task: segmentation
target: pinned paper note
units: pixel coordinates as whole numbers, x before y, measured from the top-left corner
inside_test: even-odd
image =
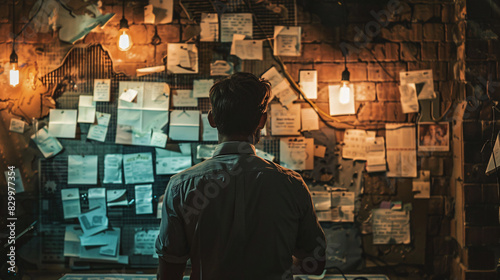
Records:
[[[366,168],[367,172],[381,172],[386,171],[386,161],[385,142],[383,137],[376,137],[367,133],[366,142],[366,147],[367,157]]]
[[[198,100],[193,95],[193,90],[175,90],[172,97],[173,99],[173,106],[176,107],[197,107],[198,105]]]
[[[126,189],[118,189],[116,190],[107,190],[107,205],[108,207],[119,206],[126,206],[128,205],[127,194]]]
[[[25,123],[25,122],[19,119],[12,118],[10,124],[9,130],[15,132],[20,133],[24,133]]]
[[[65,219],[74,218],[78,217],[78,216],[81,212],[80,202],[80,198],[79,189],[77,188],[70,188],[68,189],[62,189],[61,192],[61,197],[63,208],[63,214]]]
[[[344,135],[344,145],[342,149],[342,157],[344,158],[358,160],[366,160],[366,131],[362,130],[354,129],[346,129]]]
[[[401,211],[395,211],[387,209],[373,209],[372,212],[373,220],[372,218],[373,238],[373,244],[409,244],[411,240],[410,237],[410,218],[409,213]]]
[[[300,125],[301,125],[300,121],[301,109],[300,104],[292,104],[288,106],[288,108],[282,106],[278,104],[271,104],[271,131],[272,135],[299,135]]]
[[[417,177],[417,164],[416,141],[416,137],[415,126],[411,124],[386,124],[386,145],[388,169],[387,176],[390,177]]]
[[[122,182],[122,162],[123,156],[120,154],[107,154],[104,158],[104,176],[103,183],[108,184],[121,184]]]
[[[137,131],[133,130],[132,137],[132,144],[135,145],[145,146],[149,146],[151,142],[151,134],[152,134],[151,130],[147,130],[143,132],[141,131]]]
[[[147,24],[155,24],[155,16],[153,12],[154,8],[152,4],[150,4],[145,6],[144,7],[144,23]]]
[[[200,41],[205,42],[213,42],[218,41],[219,37],[219,32],[218,15],[215,13],[202,13],[201,15],[200,28],[201,29],[200,36]]]
[[[400,72],[400,82],[401,86],[409,84],[414,84],[415,86],[417,95],[419,100],[432,99],[436,98],[436,94],[434,91],[434,87],[433,72],[430,68],[429,70],[420,70],[416,71]]]
[[[110,100],[111,80],[109,79],[96,79],[94,80],[93,101],[96,102],[100,101],[103,102],[109,102]]]
[[[99,232],[106,230],[108,226],[108,217],[107,219],[105,208],[101,207],[97,208],[89,211],[78,216],[79,221],[84,233],[84,236],[90,236]]]
[[[106,189],[104,188],[90,188],[89,187],[88,192],[89,209],[93,209],[95,208],[102,207],[105,213],[107,208],[106,205]]]
[[[145,255],[152,256],[156,254],[156,240],[159,234],[159,230],[146,230],[140,229],[135,232],[134,237],[134,254],[139,255]]]
[[[202,134],[202,140],[205,141],[218,141],[218,132],[217,128],[215,128],[211,127],[211,126],[208,119],[208,114],[202,114],[202,129],[203,127]]]
[[[43,128],[31,136],[31,139],[35,142],[37,146],[40,150],[45,158],[49,158],[61,152],[63,148],[59,141],[51,135],[49,133],[47,129],[48,128]]]
[[[231,54],[238,56],[241,60],[263,60],[263,40],[233,40],[233,44],[231,49],[234,50]]]
[[[167,71],[171,73],[178,74],[194,74],[198,73],[198,50],[195,44],[175,43],[169,43],[168,46],[167,67]]]
[[[322,145],[315,145],[314,154],[315,158],[316,157],[324,158],[325,156],[326,151],[326,147]]]
[[[301,115],[302,131],[306,131],[319,130],[319,119],[318,115],[314,109],[312,108],[305,108],[301,109]]]
[[[136,185],[135,188],[135,193],[136,211],[136,215],[143,214],[152,214],[153,212],[152,195],[152,185],[150,184],[148,185]]]
[[[200,140],[199,139],[200,111],[194,110],[175,110],[171,112],[169,134],[170,138],[174,140],[196,141]]]
[[[306,138],[300,137],[295,138],[289,137],[291,138],[280,138],[280,164],[285,167],[294,170],[302,170],[306,169],[306,160],[307,156],[306,151]]]
[[[251,39],[253,35],[253,28],[252,13],[223,13],[220,18],[221,18],[221,25],[220,23],[221,28],[220,33],[221,31],[221,42],[223,43],[228,42],[232,42],[233,34],[240,34],[244,35],[248,38]]]
[[[275,26],[274,33],[274,55],[287,56],[301,56],[301,27],[299,26],[288,27],[282,26]]]
[[[419,177],[414,179],[413,178],[412,187],[413,197],[416,199],[429,199],[430,197],[430,189],[431,185],[430,180],[430,171],[428,170],[420,170],[419,173]]]
[[[103,113],[96,112],[97,124],[92,124],[89,129],[89,132],[86,138],[102,142],[104,142],[106,138],[109,123],[111,118],[111,114]]]
[[[181,151],[175,151],[163,149],[156,149],[156,173],[162,175],[167,175],[176,174],[192,166],[191,149],[191,145],[188,143],[181,143],[180,146],[184,145],[188,147],[184,153]]]
[[[193,81],[193,96],[194,98],[198,98],[209,97],[210,88],[212,87],[214,83],[214,79],[197,79]]]
[[[153,131],[151,138],[150,145],[151,146],[153,146],[163,148],[165,147],[167,140],[167,135],[160,131]]]
[[[418,113],[419,109],[419,106],[415,84],[411,83],[413,84],[407,84],[399,86],[400,94],[401,98],[400,99],[403,113]]]
[[[493,151],[490,157],[485,173],[488,174],[489,174],[497,169],[500,165],[500,144],[499,140],[500,134],[497,134],[497,137],[494,146]]]
[[[123,155],[123,162],[125,182],[126,184],[145,183],[154,182],[153,168],[152,161],[152,153],[136,153],[134,154],[129,154]]]
[[[312,99],[316,99],[317,97],[317,71],[315,70],[300,70],[299,73],[300,86],[307,98]]]
[[[153,6],[152,12],[153,10],[155,20],[154,23],[159,24],[171,23],[173,19],[174,7],[174,0],[149,0],[149,4]]]
[[[49,128],[48,130],[50,134],[55,137],[66,138],[75,138],[77,122],[77,110],[65,109],[51,109],[49,119]]]
[[[354,100],[353,87],[351,83],[350,85],[346,85],[349,89],[350,94],[346,96],[347,98],[341,100],[341,85],[328,85],[329,95],[329,105],[330,115],[334,116],[339,115],[346,115],[355,114],[355,105]]]
[[[271,83],[273,97],[274,96],[278,97],[280,102],[283,106],[287,106],[291,103],[297,99],[297,95],[291,87],[289,82],[280,74],[274,66],[260,76],[267,80]]]
[[[97,181],[98,155],[87,155],[83,156],[77,155],[69,155],[68,158],[68,184],[75,184],[96,185]]]
[[[119,99],[130,103],[134,102],[139,92],[137,90],[133,89],[127,89],[126,91],[122,92]]]

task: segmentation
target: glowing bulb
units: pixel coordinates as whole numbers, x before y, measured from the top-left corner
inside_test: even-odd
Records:
[[[14,87],[18,85],[19,83],[19,69],[18,71],[17,66],[15,62],[13,65],[12,63],[12,70],[11,68],[9,75],[10,73],[10,85]]]
[[[342,104],[348,104],[350,100],[350,88],[348,87],[346,82],[344,82],[342,87],[340,89],[339,98],[339,102]]]
[[[129,34],[128,33],[128,29],[121,29],[118,43],[118,46],[121,51],[127,51],[131,48],[132,44],[132,42]]]

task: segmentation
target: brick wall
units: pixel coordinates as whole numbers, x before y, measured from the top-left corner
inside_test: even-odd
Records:
[[[492,34],[482,27],[467,29],[467,47],[463,47],[465,32],[465,12],[464,1],[439,0],[413,1],[359,1],[348,1],[346,23],[327,27],[316,14],[305,8],[298,8],[298,23],[302,28],[302,56],[284,58],[286,66],[297,82],[300,69],[316,69],[318,73],[319,98],[316,103],[328,112],[328,84],[339,83],[344,66],[341,43],[349,44],[348,65],[356,94],[356,116],[340,117],[346,121],[353,122],[360,128],[370,129],[381,128],[388,122],[416,122],[417,114],[402,114],[398,86],[400,71],[432,69],[434,74],[435,90],[440,93],[439,106],[443,112],[452,101],[464,99],[463,92],[468,89],[467,96],[477,95],[470,86],[464,86],[466,64],[468,85],[484,86],[477,79],[491,73],[494,80],[498,80],[497,65],[498,43],[491,38]],[[496,187],[494,179],[483,175],[484,165],[490,152],[489,145],[481,152],[480,148],[489,137],[491,129],[491,106],[486,102],[478,102],[478,109],[470,112],[464,123],[463,142],[465,156],[463,187],[450,188],[457,185],[452,169],[455,163],[451,153],[419,153],[419,169],[432,170],[431,199],[427,202],[426,217],[422,220],[427,221],[425,264],[427,273],[435,276],[462,275],[492,275],[488,270],[494,269],[496,251],[490,246],[498,243],[500,228],[498,224],[498,200],[495,195]],[[134,43],[134,48],[127,52],[117,52],[116,39],[122,14],[120,2],[104,0],[102,8],[106,12],[113,12],[117,15],[102,29],[97,29],[84,38],[83,43],[100,43],[110,51],[116,71],[135,76],[135,68],[162,64],[161,59],[165,56],[168,43],[182,42],[189,38],[185,30],[194,25],[185,20],[156,26],[163,42],[154,49],[150,42],[154,32],[153,25],[143,23],[143,7],[127,7],[126,13]],[[49,33],[18,37],[18,51],[20,63],[28,63],[36,58],[33,49],[41,44],[52,44],[57,41],[57,36]],[[6,63],[10,54],[10,18],[9,6],[2,4],[0,8],[0,63]],[[452,258],[456,245],[450,235],[456,230],[463,230],[464,236],[458,261]],[[476,6],[477,1],[468,0],[471,10],[468,14],[470,18],[483,19],[483,11],[494,11],[488,6],[484,9]],[[243,69],[260,75],[269,65],[257,63],[243,62]],[[19,8],[21,21],[25,22],[34,1],[23,1],[23,9]],[[464,213],[464,226],[455,218],[450,228],[450,219],[453,215],[453,205],[457,213]],[[488,25],[499,21],[499,16],[493,14],[483,20]],[[391,11],[388,22],[377,20],[387,10]],[[453,204],[457,191],[466,199],[461,203]],[[404,184],[398,184],[398,188],[411,188],[411,180]],[[490,94],[498,100],[500,96],[500,88]],[[473,276],[466,279],[487,279]],[[384,135],[384,130],[379,130],[378,135]],[[467,65],[464,57],[467,50]]]

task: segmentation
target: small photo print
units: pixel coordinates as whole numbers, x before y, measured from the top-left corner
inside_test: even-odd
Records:
[[[422,123],[418,123],[418,151],[449,151],[449,122],[441,122],[437,123],[431,122],[424,122]]]

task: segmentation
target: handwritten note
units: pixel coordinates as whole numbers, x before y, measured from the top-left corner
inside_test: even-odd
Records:
[[[344,135],[344,145],[342,149],[342,157],[344,158],[358,160],[366,160],[366,131],[362,130],[350,129],[346,129]]]
[[[229,13],[225,13],[221,15],[221,42],[225,43],[226,42],[232,42],[233,34],[240,34],[244,35],[248,38],[252,38],[253,34],[253,27],[252,14],[248,13],[235,13],[233,14]]]
[[[389,171],[387,173],[387,177],[417,177],[417,164],[416,141],[416,135],[415,126],[410,124],[386,124],[386,141],[387,159]]]
[[[193,81],[193,96],[194,98],[198,98],[209,97],[210,88],[212,87],[214,83],[214,79],[198,79]]]
[[[87,136],[88,139],[96,140],[97,141],[104,142],[106,137],[109,123],[111,118],[111,114],[97,112],[96,114],[97,120],[97,124],[94,124],[90,126],[88,135]]]
[[[125,178],[125,184],[145,183],[154,182],[153,168],[152,161],[152,153],[136,153],[134,154],[129,154],[123,155],[123,162]]]
[[[301,52],[301,27],[299,26],[288,27],[282,26],[275,26],[274,35],[274,55],[289,56],[300,56]]]
[[[409,214],[405,211],[395,211],[387,209],[372,209],[373,219],[372,225],[373,235],[373,244],[410,244],[410,218]]]
[[[74,218],[79,217],[77,216],[81,213],[80,200],[79,189],[77,188],[69,188],[67,189],[61,189],[61,198],[63,206],[63,214],[65,219]]]
[[[106,154],[104,160],[104,176],[103,183],[108,184],[121,184],[122,182],[122,161],[123,157],[122,154]]]
[[[98,155],[87,155],[83,156],[77,155],[69,155],[68,158],[68,184],[76,184],[97,185],[97,173]]]
[[[94,90],[93,101],[98,101],[109,102],[110,100],[111,79],[95,79],[94,82]]]
[[[219,32],[218,15],[215,13],[202,13],[201,15],[200,28],[201,29],[200,36],[200,41],[205,42],[211,42],[218,41],[219,37]]]
[[[173,96],[173,106],[176,107],[197,107],[198,105],[198,101],[193,95],[193,90],[175,90]]]
[[[288,108],[282,106],[278,104],[271,104],[271,133],[274,135],[299,135],[300,125],[301,125],[300,121],[301,109],[300,104],[292,104],[288,106]]]
[[[135,193],[136,209],[136,213],[137,215],[142,214],[152,214],[153,212],[152,195],[152,186],[153,185],[150,184],[146,185],[139,185],[135,186]]]

